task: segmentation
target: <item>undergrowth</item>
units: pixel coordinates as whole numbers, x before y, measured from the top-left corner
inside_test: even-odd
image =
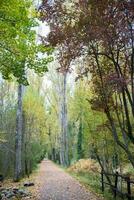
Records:
[[[99,173],[95,173],[89,172],[90,173],[80,172],[76,173],[72,172],[68,172],[75,178],[88,189],[99,196],[100,197],[101,197],[106,200],[112,200],[114,199],[113,195],[110,191],[108,187],[105,188],[105,192],[103,193],[101,189],[101,178]],[[117,197],[116,200],[121,200],[121,198]]]

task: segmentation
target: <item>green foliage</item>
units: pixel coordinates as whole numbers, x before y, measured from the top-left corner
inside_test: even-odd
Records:
[[[21,0],[9,0],[4,1],[0,0],[0,33],[1,31],[0,38],[0,58],[1,62],[0,71],[2,74],[4,79],[11,79],[15,77],[19,83],[22,83],[27,86],[28,82],[26,76],[26,68],[34,69],[37,73],[42,74],[47,70],[47,64],[52,61],[52,56],[45,57],[40,58],[38,54],[43,53],[50,54],[52,51],[52,49],[47,47],[42,47],[41,45],[37,45],[36,38],[36,33],[35,29],[38,25],[36,18],[35,11],[30,0],[29,1]]]
[[[14,90],[14,85],[12,84],[11,86],[9,83],[1,81],[0,88],[0,103],[1,101],[0,108],[0,173],[4,175],[5,176],[10,176],[13,174],[14,158],[14,153],[15,135],[16,115],[16,109],[15,98],[12,94],[8,92],[9,90],[12,91]]]
[[[46,142],[47,138],[46,131],[45,126],[46,128],[46,112],[44,104],[44,100],[42,96],[39,95],[39,91],[37,85],[33,85],[33,87],[28,86],[28,87],[24,89],[23,108],[23,123],[22,154],[22,161],[23,175],[29,175],[36,166],[38,162],[39,162],[44,158],[45,154]],[[14,173],[15,146],[16,119],[16,108],[17,104],[16,99],[16,91],[17,87],[13,83],[9,83],[3,80],[0,85],[1,89],[0,96],[0,101],[5,103],[1,104],[0,105],[0,162],[0,173],[7,177],[12,177]],[[32,82],[32,80],[29,81]]]
[[[45,129],[46,121],[46,116],[43,98],[41,97],[36,89],[32,90],[34,89],[31,87],[29,87],[26,92],[23,103],[24,119],[24,131],[25,129],[24,136],[24,140],[23,153],[24,157],[23,157],[25,165],[24,170],[26,171],[23,173],[29,174],[36,165],[37,163],[41,161],[41,160],[45,155],[44,156],[45,148],[46,133]],[[27,165],[27,169],[26,167]]]
[[[126,156],[121,149],[116,145],[114,140],[109,129],[108,130],[109,124],[109,123],[104,113],[99,111],[92,110],[90,102],[90,99],[94,97],[92,92],[90,90],[91,84],[89,84],[87,79],[85,77],[84,79],[76,83],[74,94],[75,95],[70,98],[69,105],[69,109],[70,129],[71,133],[69,141],[70,147],[69,146],[70,152],[70,157],[71,161],[74,161],[78,159],[76,158],[92,158],[96,159],[96,155],[95,151],[97,150],[98,153],[103,164],[108,171],[114,170],[121,167],[122,168],[127,160]],[[79,149],[76,152],[75,149]],[[121,137],[121,135],[118,136]]]
[[[103,193],[102,194],[100,182],[101,178],[99,174],[89,173],[84,173],[80,172],[82,173],[71,173],[71,175],[75,178],[88,189],[91,191],[91,189],[93,193],[94,192],[98,195],[96,196],[103,197],[107,200],[113,200],[113,195],[110,191],[109,192],[107,187],[107,191],[106,191]],[[117,200],[119,200],[121,199],[117,197]]]

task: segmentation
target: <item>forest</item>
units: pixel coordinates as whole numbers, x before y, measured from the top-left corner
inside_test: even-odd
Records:
[[[122,192],[126,193],[126,187],[122,177],[127,183],[127,191],[126,198],[131,200],[134,195],[134,185],[130,188],[129,182],[134,184],[134,0],[128,0],[40,0],[0,0],[0,183],[4,180],[10,180],[15,183],[21,181],[26,177],[30,177],[38,167],[42,160],[46,159],[46,169],[50,160],[83,184],[90,185],[94,192],[109,200],[115,198],[120,187]],[[73,200],[73,197],[63,198],[55,197],[54,199],[42,197],[40,200]],[[114,194],[115,196],[104,194],[109,192]],[[106,186],[103,182],[104,179],[108,182]],[[3,199],[1,195],[2,191],[0,188],[0,199]],[[85,199],[79,195],[78,200]],[[123,196],[118,198],[124,199],[126,197]],[[103,193],[100,191],[102,186]],[[112,176],[116,176],[115,180]]]

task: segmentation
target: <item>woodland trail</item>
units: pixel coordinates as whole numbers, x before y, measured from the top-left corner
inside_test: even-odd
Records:
[[[41,163],[39,177],[40,183],[40,190],[39,188],[40,196],[40,200],[101,200],[92,193],[86,190],[80,183],[65,172],[60,168],[50,161],[45,160]]]

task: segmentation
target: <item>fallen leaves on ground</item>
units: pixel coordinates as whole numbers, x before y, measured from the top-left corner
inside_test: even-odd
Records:
[[[7,179],[3,181],[5,182],[1,183],[1,185],[0,189],[3,188],[7,189],[16,188],[23,189],[25,192],[26,190],[29,195],[27,197],[23,197],[19,199],[24,200],[30,199],[34,200],[38,200],[39,198],[39,190],[40,184],[38,178],[39,169],[38,169],[32,173],[29,178],[27,177],[23,178],[20,182],[13,182],[13,180],[11,179]],[[34,186],[26,187],[24,187],[24,183],[26,183],[27,182],[33,182],[34,184]],[[18,199],[16,196],[16,198],[14,197],[12,198],[13,200]]]

